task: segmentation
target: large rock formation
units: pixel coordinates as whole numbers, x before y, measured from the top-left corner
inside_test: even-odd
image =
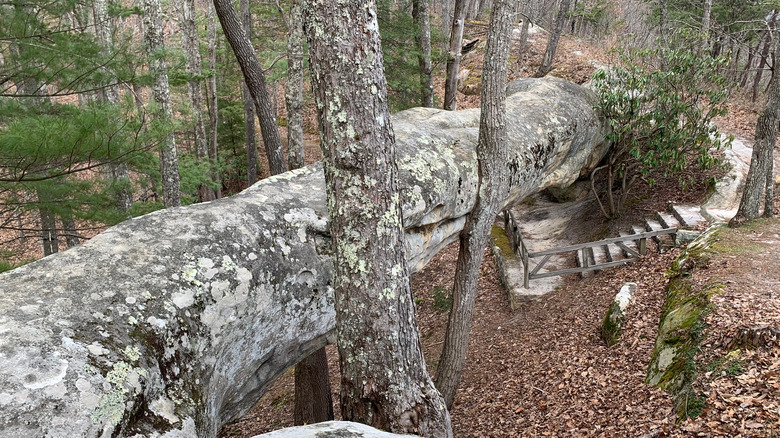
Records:
[[[238,195],[219,201],[160,211],[116,225],[83,245],[0,275],[0,436],[94,437],[99,436],[214,436],[221,425],[245,412],[280,374],[311,352],[326,344],[333,328],[330,247],[323,174],[318,164],[263,180]],[[456,112],[417,108],[394,116],[410,266],[416,271],[444,246],[454,240],[475,200],[477,177],[475,148],[479,118],[476,109]],[[581,87],[557,78],[514,83],[511,89],[524,91],[507,99],[508,131],[513,151],[508,166],[512,180],[505,204],[550,186],[567,186],[597,163],[604,153],[602,124],[594,112],[592,95]]]

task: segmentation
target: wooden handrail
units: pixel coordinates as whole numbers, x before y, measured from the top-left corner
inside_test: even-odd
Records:
[[[669,228],[661,230],[652,231],[612,238],[605,239],[598,241],[579,244],[553,249],[530,253],[529,255],[531,258],[551,254],[555,254],[577,250],[584,248],[613,243],[623,242],[628,241],[668,234],[673,234],[677,232],[678,228]]]

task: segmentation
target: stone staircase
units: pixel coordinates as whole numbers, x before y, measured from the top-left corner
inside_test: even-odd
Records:
[[[629,231],[619,231],[619,237],[626,237],[625,241],[584,248],[584,250],[575,252],[575,259],[578,267],[592,266],[624,260],[628,262],[635,258],[638,254],[643,254],[647,251],[645,241],[631,237],[650,231],[660,231],[665,229],[676,228],[676,232],[672,234],[664,234],[651,237],[660,253],[694,240],[710,222],[702,215],[700,206],[684,204],[671,204],[668,212],[657,212],[654,217],[646,218],[642,224],[632,225]],[[595,271],[582,272],[583,278],[592,275]]]

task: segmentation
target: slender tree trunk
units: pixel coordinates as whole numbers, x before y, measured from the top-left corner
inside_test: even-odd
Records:
[[[474,208],[467,217],[463,230],[460,235],[460,248],[456,269],[453,298],[444,345],[435,378],[436,386],[442,393],[449,407],[451,407],[459,384],[466,355],[480,268],[492,225],[500,207],[500,203],[507,186],[507,168],[508,154],[506,138],[505,113],[507,66],[516,2],[512,0],[496,0],[492,11],[484,64],[482,80],[480,125],[477,152],[480,179],[477,198]]]
[[[208,140],[206,134],[203,112],[204,100],[201,80],[202,72],[202,61],[200,53],[196,19],[195,0],[178,0],[176,5],[180,20],[181,40],[183,52],[185,56],[185,70],[189,77],[187,82],[188,94],[195,121],[194,131],[195,149],[196,157],[203,161],[209,161],[208,146]],[[202,202],[216,199],[214,191],[208,184],[202,183],[198,189],[198,199]]]
[[[659,33],[662,44],[665,46],[668,37],[667,33],[668,23],[668,0],[658,0],[659,4],[660,15],[659,26]]]
[[[75,222],[72,214],[68,211],[59,216],[62,224],[62,229],[64,233],[67,248],[71,248],[78,245],[81,242],[77,234]]]
[[[334,418],[333,405],[329,380],[327,357],[325,348],[323,347],[295,365],[295,388],[294,425],[301,425],[333,420]]]
[[[429,4],[428,0],[413,0],[412,5],[412,14],[415,24],[419,30],[416,40],[419,49],[418,62],[420,71],[421,87],[421,106],[432,108],[434,106],[431,49],[430,21]]]
[[[253,98],[255,105],[271,174],[276,175],[287,170],[275,115],[271,108],[271,99],[266,86],[265,76],[254,50],[232,5],[230,0],[213,0],[214,5],[225,35],[240,65],[246,83]]]
[[[39,205],[41,237],[42,252],[44,257],[58,252],[58,234],[56,224],[56,216],[46,204],[53,201],[45,189],[37,188],[36,193]]]
[[[557,48],[558,43],[565,23],[567,14],[572,0],[562,0],[555,22],[555,29],[550,35],[543,61],[535,75],[535,77],[543,77],[551,70],[553,61]]]
[[[769,62],[768,58],[770,49],[772,44],[772,31],[774,30],[777,13],[774,13],[771,18],[768,24],[768,28],[766,32],[765,40],[763,48],[760,54],[758,68],[755,75],[752,91],[752,101],[755,102],[757,98],[758,91],[763,74],[764,66],[769,66]]]
[[[164,40],[161,5],[159,0],[143,0],[144,15],[145,39],[150,72],[154,79],[153,92],[154,99],[159,107],[156,118],[164,122],[168,131],[161,149],[161,159],[163,198],[165,207],[181,206],[181,198],[178,165],[178,157],[173,130],[168,126],[172,120],[172,109],[167,69],[164,57]]]
[[[209,4],[207,8],[208,20],[207,28],[208,40],[208,58],[210,74],[207,83],[207,94],[209,117],[209,157],[212,167],[212,180],[216,183],[215,197],[218,199],[222,197],[222,186],[218,160],[218,107],[217,94],[216,71],[217,67],[216,56],[216,18],[213,4]]]
[[[449,45],[450,41],[450,35],[452,27],[453,19],[453,11],[454,5],[456,0],[441,0],[441,15],[440,13],[442,24],[441,30],[442,40],[442,50],[448,50]]]
[[[704,0],[704,8],[702,20],[702,28],[703,42],[702,47],[704,52],[708,51],[710,46],[710,38],[711,16],[712,8],[713,4],[713,0]]]
[[[302,0],[292,0],[289,15],[287,48],[288,64],[288,74],[285,92],[285,100],[288,117],[287,127],[288,135],[288,163],[290,170],[305,166],[303,131],[303,41],[304,37],[303,32]]]
[[[459,66],[462,55],[462,41],[464,29],[465,13],[466,0],[455,0],[454,17],[450,37],[449,54],[449,58],[447,62],[446,73],[445,88],[444,109],[453,111],[457,109],[457,90]]]
[[[311,52],[312,83],[318,108],[333,249],[336,326],[341,368],[341,402],[343,418],[398,433],[410,433],[432,437],[452,437],[451,425],[444,402],[427,373],[420,345],[405,253],[402,215],[397,187],[398,170],[395,159],[395,145],[388,104],[375,2],[356,0],[335,3],[324,0],[308,0],[304,9],[307,35]]]
[[[744,88],[747,86],[747,82],[749,77],[749,73],[752,67],[753,62],[755,55],[758,51],[761,43],[761,39],[759,39],[756,44],[756,45],[753,49],[749,49],[747,62],[744,70],[742,76],[740,83],[740,88]]]
[[[738,210],[735,216],[730,222],[730,226],[737,226],[759,217],[761,204],[764,200],[764,213],[767,217],[772,215],[773,203],[773,154],[780,121],[780,75],[774,75],[770,83],[770,90],[767,103],[757,122],[751,164],[746,178],[744,190]],[[780,67],[780,38],[775,38],[773,43],[774,61],[774,68]]]
[[[245,138],[247,161],[247,178],[249,187],[258,181],[258,163],[255,124],[255,115],[253,99],[245,80],[242,85],[244,105],[245,131]],[[249,0],[240,0],[240,11],[242,22],[242,26],[247,38],[251,43],[252,33],[252,24],[251,15],[249,7]]]
[[[102,55],[105,59],[109,59],[111,55],[110,53],[113,48],[113,35],[114,29],[113,20],[109,17],[107,4],[106,0],[93,0],[93,12],[96,37],[102,48]],[[116,195],[116,204],[117,208],[124,212],[128,212],[132,206],[133,201],[130,186],[129,170],[126,162],[117,163],[111,162],[105,166],[105,175],[120,187]],[[108,79],[112,83],[102,89],[99,94],[101,100],[110,104],[115,105],[119,104],[119,92],[118,85],[114,84],[116,80],[113,77]]]

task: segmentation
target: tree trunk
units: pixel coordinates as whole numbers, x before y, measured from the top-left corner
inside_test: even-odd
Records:
[[[421,89],[421,106],[431,108],[434,106],[431,52],[430,17],[428,0],[413,0],[412,5],[412,14],[415,24],[419,30],[416,40],[419,49],[418,62],[420,71]]]
[[[216,184],[215,197],[218,199],[222,197],[222,184],[219,170],[218,155],[218,106],[217,95],[216,72],[217,65],[216,58],[216,18],[213,5],[209,4],[207,8],[208,20],[207,28],[208,38],[208,56],[210,75],[207,82],[207,94],[209,117],[209,158],[212,165],[212,179]]]
[[[747,87],[747,82],[749,77],[749,73],[752,67],[753,61],[756,53],[757,53],[761,43],[760,38],[756,43],[755,47],[751,49],[750,47],[748,50],[748,57],[744,71],[743,71],[741,80],[739,85],[741,89]]]
[[[92,4],[96,37],[101,46],[103,59],[110,59],[112,50],[114,45],[113,40],[113,20],[109,17],[107,4],[106,0],[94,0]],[[117,208],[124,212],[128,212],[132,206],[133,201],[130,186],[129,170],[127,164],[123,162],[118,163],[110,162],[105,167],[104,174],[115,183],[120,185],[120,189],[117,191],[116,200],[116,204]],[[114,83],[116,79],[112,77],[108,79],[110,83],[101,90],[99,95],[102,100],[110,104],[115,105],[119,103],[119,94],[118,85]]]
[[[444,345],[435,379],[436,387],[442,392],[448,407],[452,405],[461,376],[467,349],[481,262],[490,232],[508,185],[506,164],[509,156],[506,136],[505,113],[507,66],[516,2],[512,0],[496,0],[492,11],[482,78],[480,126],[477,153],[480,176],[476,204],[466,219],[466,223],[460,235],[460,248],[456,269],[453,298]]]
[[[161,157],[163,198],[165,207],[181,206],[181,198],[178,165],[178,157],[173,130],[169,125],[172,120],[172,109],[167,69],[164,57],[164,40],[161,5],[160,0],[143,0],[144,15],[143,19],[145,29],[144,36],[150,72],[154,79],[153,90],[153,97],[159,108],[155,117],[164,123],[168,132],[162,145],[160,153]]]
[[[539,68],[535,74],[535,77],[541,77],[546,75],[551,70],[553,61],[557,48],[558,42],[562,33],[563,27],[565,23],[567,14],[572,0],[562,0],[555,22],[555,29],[550,35],[543,61]]]
[[[303,117],[302,113],[303,103],[303,29],[302,0],[292,0],[289,15],[287,48],[288,64],[288,73],[285,96],[285,100],[288,117],[287,125],[288,137],[288,162],[290,170],[305,166],[305,160],[303,134]]]
[[[703,52],[709,51],[710,43],[711,11],[712,13],[713,0],[704,0],[704,8],[702,20],[702,30],[703,40],[702,44]]]
[[[768,29],[766,32],[765,40],[763,48],[760,54],[758,67],[755,76],[752,91],[752,101],[755,102],[758,94],[758,90],[763,75],[764,65],[769,66],[768,56],[772,43],[772,32],[774,29],[777,16],[777,13],[774,13],[768,23]]]
[[[295,387],[294,396],[295,400],[294,413],[294,425],[301,425],[334,420],[333,405],[329,381],[327,357],[324,346],[305,359],[299,362],[295,367]]]
[[[40,218],[41,240],[42,252],[44,257],[58,252],[58,235],[56,225],[56,216],[46,205],[52,201],[47,190],[40,188],[36,188],[36,193],[39,206],[38,209]]]
[[[181,40],[183,52],[185,56],[185,70],[188,75],[187,88],[195,123],[194,129],[195,149],[196,156],[199,160],[208,162],[209,158],[208,149],[208,140],[206,134],[203,112],[203,93],[201,80],[202,72],[202,63],[199,46],[199,41],[197,29],[195,4],[194,0],[178,0],[176,5],[180,20]],[[208,184],[204,183],[198,187],[198,199],[202,202],[216,199],[214,191]]]
[[[59,216],[62,224],[62,229],[64,233],[67,248],[71,248],[78,245],[80,241],[79,237],[76,231],[76,227],[75,222],[73,216],[69,210]]]
[[[242,85],[244,105],[245,131],[245,138],[247,161],[247,179],[249,187],[258,181],[258,166],[257,149],[255,127],[255,115],[253,99],[245,80]],[[243,29],[248,40],[251,42],[252,32],[252,25],[251,14],[249,8],[249,0],[240,0],[240,11]]]
[[[661,41],[664,46],[668,37],[667,33],[668,21],[668,0],[658,0],[659,4],[660,17],[659,22],[659,33]]]
[[[464,24],[466,0],[455,0],[454,17],[451,30],[449,50],[449,58],[447,62],[446,73],[445,88],[444,109],[453,111],[457,109],[457,89],[459,66],[462,55],[462,41],[464,29]]]
[[[773,203],[773,154],[780,121],[780,75],[773,75],[770,84],[770,90],[767,103],[757,122],[751,164],[746,178],[744,192],[736,215],[730,221],[730,226],[739,226],[744,223],[759,217],[762,200],[764,201],[764,213],[767,217],[772,215]],[[775,38],[773,43],[774,61],[774,68],[780,67],[780,38]]]
[[[441,13],[440,15],[442,23],[441,31],[442,39],[442,50],[447,50],[449,46],[450,40],[450,35],[452,27],[453,17],[453,9],[455,0],[441,0]]]
[[[266,86],[265,76],[251,43],[243,29],[242,23],[238,18],[235,10],[229,0],[213,0],[215,8],[225,35],[240,65],[246,83],[253,98],[255,105],[271,174],[274,175],[285,172],[287,168],[284,158],[281,141],[276,121],[276,117],[271,108],[271,99]]]
[[[444,402],[427,373],[420,345],[408,273],[400,201],[397,191],[398,171],[395,154],[395,140],[390,121],[379,31],[375,3],[353,0],[337,4],[323,0],[309,0],[304,11],[308,39],[311,52],[312,83],[318,108],[333,249],[336,330],[341,366],[341,410],[344,419],[361,422],[389,431],[439,437],[452,437],[450,421]]]

